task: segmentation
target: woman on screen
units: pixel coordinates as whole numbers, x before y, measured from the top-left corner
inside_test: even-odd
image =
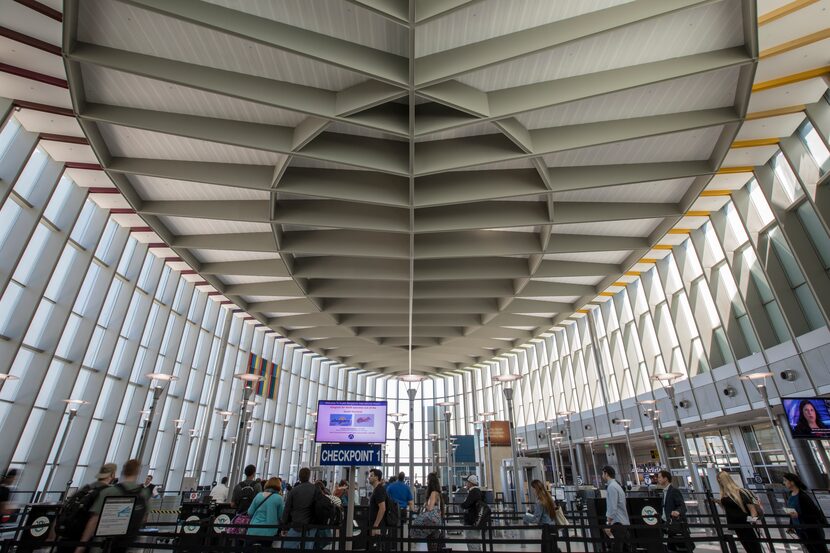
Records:
[[[796,424],[793,428],[793,434],[800,437],[805,436],[811,436],[818,433],[814,431],[827,428],[822,422],[814,405],[808,400],[801,400],[798,409],[799,418]]]

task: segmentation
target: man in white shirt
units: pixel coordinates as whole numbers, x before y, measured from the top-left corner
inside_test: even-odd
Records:
[[[604,530],[605,534],[612,540],[612,550],[616,553],[620,553],[626,550],[628,538],[628,528],[630,525],[630,520],[627,511],[625,493],[622,487],[615,479],[615,469],[609,465],[602,468],[602,480],[607,483],[606,512],[606,521],[608,526]]]
[[[228,481],[228,476],[222,478],[220,483],[213,487],[213,488],[210,492],[210,496],[218,503],[227,503],[229,489],[227,485]]]

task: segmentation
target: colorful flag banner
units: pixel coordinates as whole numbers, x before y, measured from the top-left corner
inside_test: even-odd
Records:
[[[255,374],[262,377],[256,388],[255,393],[268,399],[276,399],[279,373],[279,365],[269,361],[265,360],[262,356],[250,353],[248,363],[247,372],[250,374]]]

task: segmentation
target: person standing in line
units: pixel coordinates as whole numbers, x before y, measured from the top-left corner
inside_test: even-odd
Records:
[[[61,540],[74,541],[80,541],[91,514],[91,509],[101,491],[111,485],[117,472],[117,465],[113,463],[106,463],[100,468],[95,481],[85,485],[64,501],[55,526],[55,531]],[[69,553],[75,550],[75,546],[58,546],[57,553]]]
[[[211,491],[209,495],[213,498],[216,503],[227,503],[229,491],[229,489],[227,485],[228,481],[228,477],[226,476],[221,479],[221,482],[215,485]]]
[[[540,480],[536,479],[529,484],[533,493],[534,508],[524,516],[527,523],[554,527],[550,529],[553,536],[558,536],[558,530],[556,524],[556,512],[559,507],[556,504],[545,485]],[[553,544],[542,542],[542,553],[558,553],[559,549],[554,537]]]
[[[235,508],[238,513],[246,513],[256,495],[262,491],[261,485],[255,480],[256,467],[252,463],[245,467],[244,471],[245,479],[237,484],[234,488],[231,497],[231,506]]]
[[[15,511],[13,502],[11,500],[12,488],[17,477],[18,473],[17,469],[9,468],[3,476],[0,482],[0,524],[4,524],[11,521]]]
[[[283,499],[277,492],[278,483],[277,478],[270,478],[265,484],[264,491],[257,494],[251,503],[247,512],[250,517],[250,527],[247,531],[247,535],[257,537],[256,542],[269,548],[279,530],[278,526],[283,515],[284,507]],[[256,525],[272,526],[257,528]]]
[[[615,479],[616,472],[613,467],[606,465],[601,472],[602,479],[607,485],[606,506],[606,519],[607,527],[603,530],[607,537],[612,540],[612,549],[614,553],[620,553],[626,550],[629,533],[630,520],[627,510],[625,493],[622,487]]]
[[[280,524],[291,527],[285,532],[285,536],[294,539],[283,543],[283,549],[312,549],[315,538],[317,534],[316,529],[305,528],[313,523],[314,507],[315,503],[324,499],[318,487],[309,482],[311,473],[309,467],[302,467],[299,472],[299,481],[287,494]],[[299,540],[305,530],[304,542]]]
[[[717,474],[717,481],[722,495],[718,501],[724,510],[728,528],[733,530],[744,549],[748,553],[763,553],[757,533],[748,522],[749,518],[757,520],[758,512],[751,494],[737,485],[728,472],[722,471]]]
[[[819,525],[826,525],[827,521],[821,509],[809,495],[807,487],[798,475],[791,473],[784,473],[783,478],[784,485],[790,493],[787,502],[788,511],[792,528],[787,531],[796,534],[805,550],[809,553],[828,553],[827,544],[823,529]],[[813,527],[804,528],[805,525]]]
[[[368,480],[372,490],[369,503],[369,533],[370,547],[376,550],[380,550],[384,547],[378,547],[386,531],[385,519],[388,498],[387,491],[383,484],[383,479],[382,472],[378,469],[374,468],[369,471]]]
[[[694,550],[694,545],[689,541],[690,537],[686,519],[687,509],[681,491],[672,485],[672,474],[667,470],[663,469],[658,472],[656,477],[657,483],[664,490],[663,497],[661,518],[667,526],[667,534],[668,540],[667,547],[668,551],[676,551],[680,549],[687,551]]]
[[[414,499],[409,486],[405,482],[405,472],[400,472],[395,481],[388,484],[386,488],[388,496],[393,500],[397,502],[400,508],[400,517],[401,523],[408,520],[408,514],[414,507]]]
[[[480,502],[485,502],[484,495],[479,486],[478,477],[474,474],[468,476],[465,482],[465,486],[468,492],[465,500],[459,507],[465,511],[464,516],[464,523],[468,528],[465,529],[465,537],[468,541],[467,548],[470,551],[482,551],[483,529],[476,527]]]
[[[131,520],[129,524],[128,534],[113,543],[109,550],[113,553],[126,553],[136,538],[138,531],[145,521],[148,511],[147,506],[151,497],[151,490],[137,482],[142,463],[137,459],[132,459],[123,464],[121,478],[117,484],[109,486],[101,490],[90,510],[90,515],[80,541],[87,542],[94,536],[106,498],[127,496],[135,498]],[[74,550],[78,553],[82,553],[86,550],[86,546],[79,546]]]

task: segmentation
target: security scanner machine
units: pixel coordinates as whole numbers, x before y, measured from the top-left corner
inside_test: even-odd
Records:
[[[545,483],[545,472],[542,458],[530,457],[522,457],[517,460],[519,466],[522,471],[522,484],[526,495],[528,493],[530,482],[537,479]],[[502,460],[501,469],[501,474],[502,492],[506,502],[513,502],[514,497],[514,475],[512,459],[507,458]]]

